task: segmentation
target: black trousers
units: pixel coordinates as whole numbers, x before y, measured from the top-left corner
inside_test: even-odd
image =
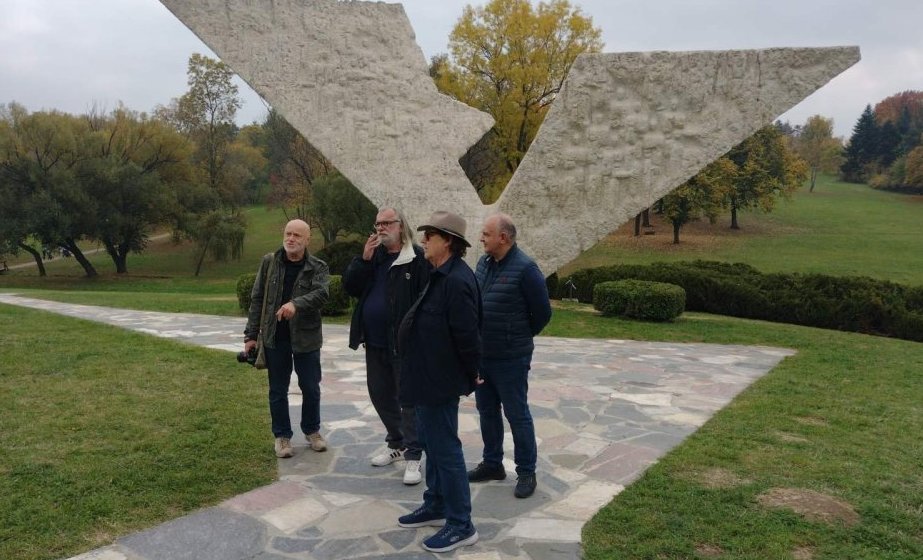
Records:
[[[393,358],[389,349],[366,346],[367,384],[371,401],[387,432],[386,439],[389,448],[396,449],[406,448],[404,456],[406,460],[420,460],[422,451],[417,434],[415,409],[411,406],[401,406],[399,402],[400,364],[397,358]]]

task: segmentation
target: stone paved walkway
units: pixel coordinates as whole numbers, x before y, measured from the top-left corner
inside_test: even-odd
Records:
[[[80,555],[71,560],[170,560],[428,558],[435,556],[474,560],[579,558],[581,528],[592,515],[747,386],[794,352],[777,348],[538,337],[531,378],[530,399],[539,445],[538,488],[534,496],[523,501],[512,496],[515,475],[504,481],[472,485],[473,517],[481,538],[477,544],[441,556],[425,552],[418,544],[436,528],[400,529],[395,519],[420,504],[423,487],[402,485],[402,463],[375,469],[368,458],[382,446],[384,432],[366,394],[363,353],[347,349],[347,326],[324,325],[322,427],[331,447],[326,454],[306,450],[303,435],[296,436],[296,457],[279,461],[279,481],[217,505],[121,539],[112,545]],[[0,302],[37,308],[218,349],[239,352],[244,319],[136,311],[57,303],[0,294]],[[466,460],[471,467],[480,460],[480,437],[473,397],[462,400],[459,424]],[[301,402],[293,381],[291,403],[295,409]],[[507,457],[512,457],[511,437],[507,434]],[[512,473],[515,466],[508,460],[505,468]],[[267,454],[272,450],[267,428]]]

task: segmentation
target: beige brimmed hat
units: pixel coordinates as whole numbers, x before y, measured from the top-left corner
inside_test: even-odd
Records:
[[[436,211],[431,216],[427,222],[416,229],[419,231],[423,231],[427,229],[435,229],[454,236],[460,239],[467,247],[471,247],[470,243],[465,239],[466,222],[461,216],[445,211]]]

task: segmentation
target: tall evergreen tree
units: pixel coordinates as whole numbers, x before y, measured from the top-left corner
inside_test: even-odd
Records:
[[[869,167],[874,165],[878,161],[880,154],[879,148],[880,128],[875,119],[871,105],[867,105],[856,124],[845,152],[845,160],[840,169],[842,177],[847,182],[864,182],[868,177]]]

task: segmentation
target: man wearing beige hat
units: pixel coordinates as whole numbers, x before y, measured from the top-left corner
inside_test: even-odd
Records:
[[[398,347],[402,365],[400,384],[401,402],[415,405],[418,437],[427,457],[425,472],[426,487],[422,506],[397,520],[402,527],[438,526],[443,528],[422,543],[423,548],[432,552],[446,552],[478,542],[478,534],[471,520],[471,501],[465,461],[458,433],[459,396],[471,394],[475,388],[481,354],[480,322],[481,318],[481,302],[474,274],[463,258],[470,244],[465,240],[466,221],[456,214],[437,210],[419,230],[423,231],[424,258],[433,266],[429,282],[420,297],[406,314],[400,326]]]

